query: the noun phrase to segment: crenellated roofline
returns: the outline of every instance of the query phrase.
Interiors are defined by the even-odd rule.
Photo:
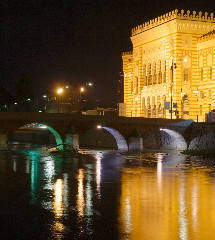
[[[133,55],[133,52],[131,51],[127,51],[129,52],[122,52],[122,56],[131,55]]]
[[[206,22],[215,23],[215,20],[214,13],[210,13],[210,15],[206,12],[205,11],[204,16],[201,11],[200,11],[197,16],[196,10],[191,13],[188,9],[187,11],[186,14],[184,10],[178,11],[180,10],[176,9],[175,10],[153,19],[140,25],[136,27],[131,30],[131,36],[134,36],[152,28],[158,26],[171,20],[178,19],[184,20],[199,21]]]

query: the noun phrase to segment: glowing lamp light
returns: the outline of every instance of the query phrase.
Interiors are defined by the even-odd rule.
[[[160,131],[163,131],[163,128],[160,128]]]
[[[97,125],[97,129],[101,129],[103,127],[101,125]]]
[[[14,105],[17,105],[19,103],[15,102]]]
[[[84,92],[85,91],[84,87],[81,87],[80,90],[80,92]]]
[[[47,98],[47,95],[45,94],[44,93],[43,98]]]
[[[63,88],[59,88],[57,91],[57,94],[62,94],[63,92]]]
[[[29,98],[25,101],[31,101],[31,99]]]
[[[188,62],[188,59],[186,58],[183,59],[184,62]]]
[[[42,110],[37,111],[40,112],[42,112]]]
[[[70,87],[67,85],[64,87],[67,89]]]
[[[90,86],[93,86],[93,83],[91,82],[89,82],[88,85],[88,86],[92,87]]]
[[[193,92],[194,94],[198,94],[200,92],[198,90],[194,90]]]

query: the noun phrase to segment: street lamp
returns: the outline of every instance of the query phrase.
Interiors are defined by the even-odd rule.
[[[83,93],[85,90],[85,88],[83,87],[80,88],[80,93]]]
[[[58,96],[57,100],[58,112],[59,114],[60,110],[60,97],[63,92],[63,88],[58,88],[57,91]]]
[[[198,95],[199,91],[198,90],[194,90],[193,92],[195,95],[197,99],[197,123],[198,121]]]
[[[85,90],[85,88],[84,87],[80,87],[80,111],[82,111],[82,94]]]
[[[57,91],[58,96],[59,95],[63,93],[63,88],[58,88]]]
[[[88,82],[86,85],[89,87],[92,87],[93,85],[93,83],[92,82]]]
[[[173,106],[173,96],[172,98],[173,92],[173,81],[174,69],[178,68],[176,67],[176,63],[173,63],[173,59],[172,58],[171,72],[171,78],[172,76],[171,83],[171,118],[172,120],[172,116],[173,108],[172,110]]]

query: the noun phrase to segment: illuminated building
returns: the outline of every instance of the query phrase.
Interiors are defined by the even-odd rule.
[[[213,14],[199,12],[199,13],[187,11],[187,12],[175,10],[162,16],[158,17],[131,30],[131,39],[133,46],[133,52],[126,52],[122,54],[124,78],[124,102],[126,105],[126,117],[171,118],[171,101],[172,103],[172,118],[179,118],[205,121],[205,114],[215,108],[215,67],[214,69],[215,59],[215,18]]]

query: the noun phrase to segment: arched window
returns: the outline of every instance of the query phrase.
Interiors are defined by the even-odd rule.
[[[149,117],[150,119],[151,115],[151,108],[150,101],[150,97],[147,97],[147,115],[146,113],[147,117]]]
[[[156,63],[154,63],[153,66],[153,84],[156,84],[157,83],[157,79],[156,68]]]
[[[145,115],[145,98],[143,96],[142,101],[142,113],[144,117]]]
[[[166,65],[166,61],[164,61],[163,74],[163,83],[166,83],[166,72],[167,66]]]
[[[148,64],[148,70],[147,74],[148,80],[148,85],[152,85],[152,68],[151,64]]]
[[[152,117],[155,118],[156,116],[156,107],[155,100],[155,96],[153,96],[152,99]]]
[[[133,92],[133,81],[130,82],[130,88],[132,94]]]
[[[184,81],[187,82],[188,82],[189,78],[189,69],[188,68],[184,68]]]
[[[190,80],[191,74],[192,61],[190,56],[184,56],[183,59],[183,65],[182,63],[183,67],[183,76],[184,82],[188,82]]]
[[[210,67],[209,70],[210,80],[212,80],[212,67]]]
[[[144,82],[144,86],[147,86],[147,81],[146,68],[146,64],[143,64],[143,76]]]
[[[204,74],[203,69],[202,67],[200,71],[201,71],[200,74],[200,78],[202,82],[203,80]]]
[[[159,62],[158,78],[158,84],[162,83],[162,74],[161,63],[161,59]]]
[[[182,98],[182,118],[185,119],[189,119],[189,102],[188,95],[185,94]]]

